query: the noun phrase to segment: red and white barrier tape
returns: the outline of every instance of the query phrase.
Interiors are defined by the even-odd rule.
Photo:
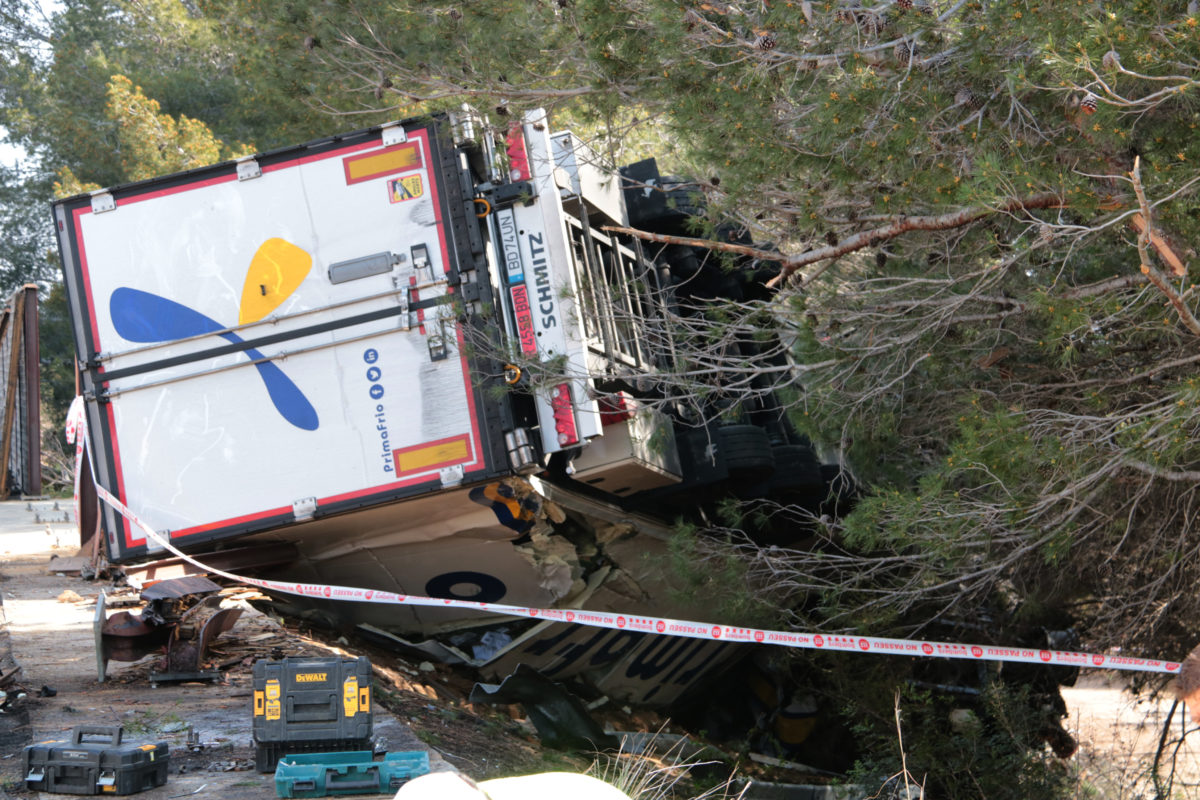
[[[769,630],[645,616],[581,610],[531,608],[492,603],[426,597],[335,585],[292,583],[251,578],[211,567],[178,550],[96,481],[97,495],[168,552],[210,573],[273,592],[342,601],[468,609],[504,615],[689,638],[774,645],[793,648],[844,651],[890,655],[1009,662],[1174,674],[1181,668],[1177,662],[1111,655],[1019,647],[937,642],[864,636]],[[86,447],[87,429],[82,398],[76,398],[69,413],[66,429],[68,441],[76,442],[76,499],[78,519],[79,476]]]

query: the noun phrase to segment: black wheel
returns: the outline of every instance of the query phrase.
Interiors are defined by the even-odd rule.
[[[762,429],[752,425],[731,425],[718,428],[718,450],[732,479],[743,482],[754,482],[766,480],[775,470],[775,462],[767,433]]]
[[[802,444],[776,446],[772,449],[775,465],[775,469],[769,484],[770,494],[822,491],[827,483],[823,477],[820,462],[812,448]]]

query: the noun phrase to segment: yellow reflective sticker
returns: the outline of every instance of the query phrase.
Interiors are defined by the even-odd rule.
[[[397,474],[460,463],[469,459],[468,439],[466,435],[425,445],[393,451]]]
[[[271,721],[281,719],[281,693],[279,680],[272,678],[267,681],[265,685],[265,695],[266,699],[265,710],[266,720]]]
[[[345,717],[354,717],[358,712],[358,685],[356,677],[352,676],[345,680],[343,697]]]
[[[346,182],[352,184],[419,167],[421,166],[421,156],[416,142],[410,142],[364,155],[351,156],[343,159]]]
[[[310,271],[312,264],[312,256],[301,248],[281,238],[270,238],[263,242],[255,253],[247,270],[239,313],[239,324],[256,322],[264,318],[273,311],[297,289]]]

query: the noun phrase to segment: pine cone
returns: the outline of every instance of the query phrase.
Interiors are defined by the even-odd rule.
[[[775,35],[768,31],[760,34],[755,41],[755,47],[761,50],[768,51],[776,47],[777,43]]]
[[[1090,92],[1081,100],[1080,107],[1083,113],[1089,115],[1093,114],[1097,111],[1098,105],[1098,98]]]
[[[954,99],[955,106],[964,106],[972,110],[976,110],[982,107],[983,103],[982,98],[969,87],[962,87],[957,90]]]
[[[895,6],[902,11],[912,10],[914,4],[913,0],[895,0]]]
[[[1114,70],[1118,69],[1121,67],[1119,54],[1114,50],[1108,50],[1102,58],[1102,65],[1105,69]]]
[[[893,55],[897,62],[903,66],[907,66],[916,55],[918,49],[916,43],[910,43],[907,39],[902,39],[893,47]]]

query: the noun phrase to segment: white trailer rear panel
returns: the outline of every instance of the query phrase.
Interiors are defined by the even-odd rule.
[[[398,499],[507,472],[501,432],[483,407],[488,403],[464,343],[460,300],[483,256],[457,158],[434,124],[378,129],[60,202],[54,208],[76,334],[100,483],[130,502],[148,524],[185,546],[269,528],[307,517]],[[147,543],[135,528],[106,509],[110,553],[116,560],[143,555]]]

